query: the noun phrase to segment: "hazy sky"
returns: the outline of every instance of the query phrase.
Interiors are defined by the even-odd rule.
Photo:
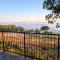
[[[7,21],[10,22],[44,22],[44,16],[49,13],[48,11],[43,9],[43,5],[42,5],[44,0],[0,0],[0,22],[7,22]],[[8,20],[9,20],[10,21],[8,21]]]

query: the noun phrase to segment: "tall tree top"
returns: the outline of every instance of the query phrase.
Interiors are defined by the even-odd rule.
[[[60,0],[44,0],[44,2],[43,2],[43,7],[44,9],[51,10],[52,11],[52,14],[49,15],[48,13],[47,18],[48,18],[48,22],[51,17],[53,21],[54,20],[53,18],[57,18],[60,17]],[[54,17],[53,17],[54,16]],[[50,18],[49,17],[50,17]],[[53,17],[53,18],[52,17]]]

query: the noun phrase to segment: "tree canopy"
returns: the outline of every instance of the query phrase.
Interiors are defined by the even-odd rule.
[[[3,31],[12,32],[21,32],[34,33],[40,33],[40,29],[41,31],[44,30],[42,31],[47,32],[48,29],[49,31],[49,27],[47,26],[42,26],[41,29],[35,28],[37,29],[34,29],[30,28],[32,29],[27,29],[27,31],[24,27],[13,25],[9,24],[11,25],[0,25],[0,31],[3,32],[1,31],[5,32]]]
[[[47,18],[49,23],[55,22],[54,21],[55,17],[56,19],[59,18],[60,18],[60,0],[44,0],[43,4],[43,8],[49,10],[53,11],[52,12],[51,14],[46,15],[46,19]],[[52,20],[52,21],[49,20],[53,19]]]
[[[46,32],[44,33],[48,32],[46,31],[49,30],[49,27],[47,26],[43,26],[39,29]]]
[[[24,32],[24,28],[19,26],[13,25],[0,25],[0,30],[3,31],[11,31],[20,32]]]

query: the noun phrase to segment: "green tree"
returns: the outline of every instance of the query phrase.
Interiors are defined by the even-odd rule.
[[[16,31],[19,32],[24,32],[25,31],[23,27],[18,26],[17,28],[16,26]]]
[[[10,27],[12,31],[16,31],[16,26],[14,25],[9,25],[12,27]]]
[[[45,34],[49,29],[49,27],[47,26],[42,26],[41,29],[43,31],[45,31]]]
[[[12,31],[16,30],[16,26],[14,25],[1,25],[0,28],[5,31]]]
[[[49,14],[45,17],[48,18],[48,22],[50,23],[51,21],[50,20],[52,19],[52,22],[55,22],[55,18],[58,19],[56,18],[60,18],[60,0],[44,0],[43,3],[43,8],[49,10],[51,10],[53,12]]]

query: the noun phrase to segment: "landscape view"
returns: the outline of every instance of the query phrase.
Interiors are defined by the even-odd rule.
[[[0,60],[60,60],[60,0],[8,0],[10,1],[6,0],[2,0],[1,2],[0,0]]]

